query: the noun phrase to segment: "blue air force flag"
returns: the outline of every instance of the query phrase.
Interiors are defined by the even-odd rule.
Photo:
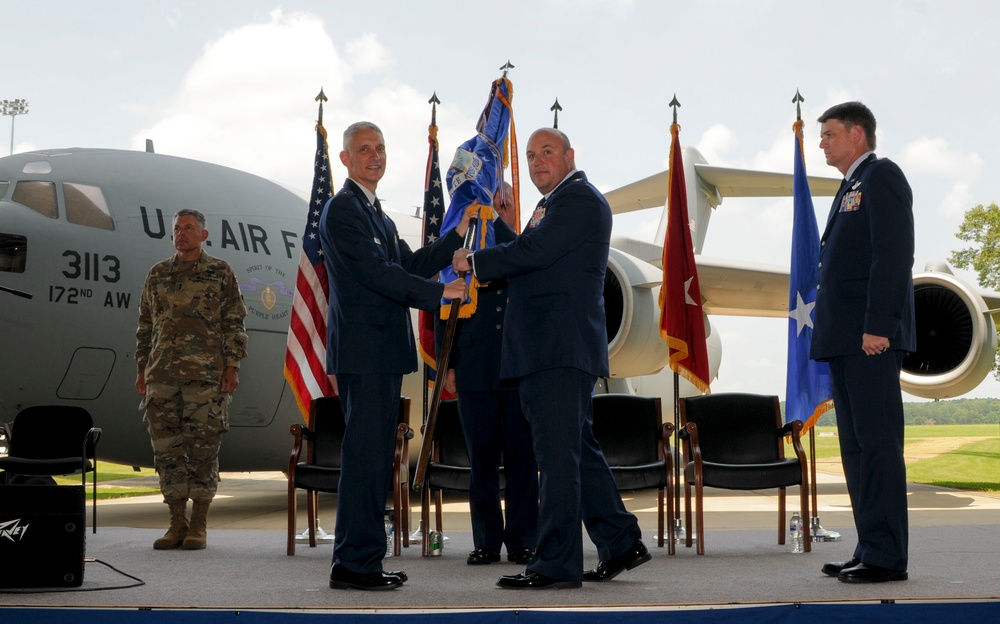
[[[456,227],[468,209],[476,210],[477,228],[472,250],[490,247],[495,244],[493,225],[493,196],[503,178],[506,140],[511,127],[512,115],[512,86],[508,78],[501,78],[493,82],[488,101],[477,123],[477,134],[459,147],[447,173],[447,185],[450,196],[450,204],[441,228],[441,236]],[[459,318],[467,318],[475,311],[476,299],[476,288],[471,275],[466,278],[470,283],[470,300],[460,307]],[[441,281],[446,284],[458,277],[450,266],[441,272]],[[447,306],[441,314],[446,314]]]
[[[794,208],[790,276],[788,341],[785,422],[800,420],[805,424],[804,431],[813,426],[820,416],[833,407],[831,396],[829,367],[827,363],[810,360],[809,354],[813,333],[813,310],[816,302],[820,238],[806,173],[802,145],[802,123],[800,119],[794,126],[795,138],[793,188],[793,200]]]

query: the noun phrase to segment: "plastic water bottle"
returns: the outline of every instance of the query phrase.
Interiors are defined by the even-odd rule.
[[[429,552],[430,556],[439,556],[442,554],[443,546],[443,537],[440,531],[429,531],[428,535],[429,543]]]
[[[795,512],[791,518],[789,527],[789,531],[792,550],[793,553],[800,553],[804,552],[803,545],[802,520],[798,512]]]
[[[386,510],[384,517],[386,540],[386,552],[385,557],[391,557],[393,554],[393,514],[392,510]]]

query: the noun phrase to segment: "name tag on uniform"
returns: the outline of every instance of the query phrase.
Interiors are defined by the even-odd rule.
[[[860,208],[860,204],[862,199],[862,191],[850,191],[843,196],[840,207],[839,212],[851,212],[856,211]]]

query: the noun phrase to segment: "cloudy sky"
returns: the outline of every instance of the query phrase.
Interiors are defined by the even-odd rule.
[[[1000,45],[995,30],[1000,21],[1000,4],[969,1],[843,1],[832,4],[789,1],[513,0],[496,3],[423,1],[164,1],[22,1],[4,16],[2,99],[27,98],[31,111],[14,122],[13,151],[77,146],[140,149],[152,138],[157,152],[225,164],[304,190],[310,185],[317,94],[322,87],[328,97],[323,121],[334,138],[352,121],[368,118],[383,127],[388,146],[388,172],[379,189],[387,207],[407,213],[421,200],[430,96],[436,91],[443,161],[468,137],[502,63],[513,62],[514,112],[522,152],[532,129],[553,123],[549,108],[557,97],[563,108],[558,125],[573,139],[578,165],[601,190],[610,190],[667,168],[671,97],[680,99],[681,143],[697,147],[712,165],[791,172],[795,90],[803,96],[809,174],[836,176],[819,152],[817,116],[831,104],[850,99],[864,100],[878,116],[878,153],[900,163],[914,190],[917,233],[916,267],[945,258],[961,245],[954,235],[967,208],[998,199],[1000,156]],[[791,226],[791,200],[726,200],[713,217],[704,254],[787,267]],[[748,390],[784,395],[786,320],[712,318],[723,338],[724,358],[714,391]],[[615,232],[651,240],[660,215],[654,210],[618,220]],[[1000,396],[1000,384],[990,378],[969,396]],[[533,205],[538,198],[523,169],[522,204]],[[0,123],[0,155],[9,149],[10,123]],[[822,224],[829,205],[820,197],[815,204]]]

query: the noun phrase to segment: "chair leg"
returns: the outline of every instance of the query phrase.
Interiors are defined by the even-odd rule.
[[[804,551],[808,553],[811,552],[811,545],[812,541],[810,532],[811,526],[812,511],[809,502],[809,487],[805,484],[800,484],[800,504],[804,515],[802,525],[802,532],[804,543]]]
[[[430,554],[429,550],[430,516],[430,495],[429,488],[426,483],[421,490],[421,525],[423,532],[421,543],[422,556],[426,557]]]
[[[685,482],[685,547],[690,548],[692,545],[692,517],[691,506],[692,502],[691,493],[691,485]]]
[[[309,535],[309,547],[317,547],[316,537],[318,521],[317,519],[318,503],[318,491],[307,490],[307,520]]]
[[[400,468],[398,465],[394,467],[393,476],[392,499],[393,497],[392,538],[392,544],[393,556],[400,556],[401,538],[400,534],[402,522],[402,506],[401,475]]]
[[[437,531],[443,534],[443,490],[437,490],[435,497],[435,515]]]
[[[392,540],[393,544],[393,555],[398,557],[401,552],[401,547],[402,517],[403,513],[401,508],[402,502],[402,497],[398,489],[394,496],[393,525],[393,536]]]
[[[670,525],[661,530],[661,535],[667,539],[668,555],[674,555],[676,551],[674,535],[673,534],[674,504],[673,490],[669,486],[665,493],[666,505],[666,518],[670,518]],[[661,515],[662,518],[662,510]]]
[[[92,478],[92,530],[94,534],[96,534],[97,524],[97,516],[96,512],[97,500],[96,480],[97,470],[97,461],[95,456],[94,460]],[[82,477],[84,488],[86,485],[86,480],[85,478],[86,472],[83,472]]]
[[[785,545],[785,526],[786,504],[786,491],[784,487],[780,487],[778,496],[779,508],[778,545]]]
[[[403,497],[402,458],[405,432],[408,428],[404,423],[397,426],[396,442],[392,468],[392,503],[393,507],[392,526],[392,551],[394,556],[400,556],[402,521],[402,503]]]
[[[401,533],[402,548],[408,548],[410,544],[409,536],[411,523],[410,518],[411,513],[410,506],[410,487],[411,483],[409,467],[409,459],[407,434],[413,435],[407,425],[401,425],[400,430],[401,437],[400,442],[401,446],[400,459],[398,467],[401,514],[399,518],[400,525],[396,531]]]
[[[296,489],[290,479],[288,491],[287,536],[286,554],[289,556],[295,556],[295,530],[297,507]]]
[[[661,487],[658,491],[657,520],[658,532],[657,547],[663,548],[664,544],[664,491]]]
[[[409,549],[410,543],[409,535],[410,529],[410,504],[409,479],[407,478],[401,485],[402,512],[401,516],[402,546]]]
[[[705,542],[704,531],[703,486],[701,483],[696,483],[695,489],[696,507],[697,550],[697,555],[704,555],[704,540]]]
[[[393,536],[392,540],[393,556],[400,556],[401,552],[402,540],[401,536],[402,528],[402,524],[401,517],[402,513],[397,507],[393,513]]]

